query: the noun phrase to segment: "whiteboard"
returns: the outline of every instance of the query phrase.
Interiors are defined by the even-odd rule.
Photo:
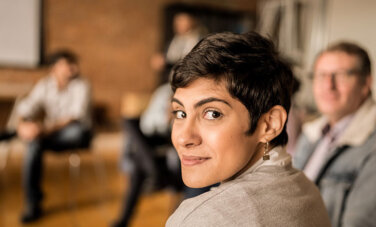
[[[40,61],[41,37],[41,0],[0,0],[0,67],[5,66],[11,66],[31,68],[37,66]]]

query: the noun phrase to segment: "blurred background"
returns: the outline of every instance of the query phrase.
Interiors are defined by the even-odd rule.
[[[93,96],[93,108],[96,133],[91,148],[95,156],[94,160],[91,154],[81,157],[80,178],[72,180],[68,173],[71,166],[68,157],[48,153],[45,159],[46,164],[43,185],[47,195],[43,205],[48,211],[44,217],[29,226],[109,226],[118,214],[122,201],[122,195],[127,186],[124,182],[124,174],[118,169],[126,134],[123,130],[122,118],[139,115],[145,108],[152,93],[163,79],[161,73],[153,69],[150,62],[156,53],[165,52],[173,35],[173,16],[182,9],[194,15],[203,30],[207,33],[229,31],[240,33],[255,30],[273,39],[286,59],[293,65],[294,71],[301,84],[300,89],[294,100],[295,104],[313,114],[315,110],[311,93],[309,77],[313,61],[318,52],[331,42],[338,40],[348,40],[357,42],[369,51],[372,62],[376,53],[376,33],[372,21],[376,20],[376,1],[370,0],[154,0],[63,0],[0,0],[0,123],[1,129],[5,128],[17,98],[28,93],[36,82],[47,74],[46,57],[57,49],[71,49],[79,56],[81,73],[91,83]],[[19,141],[1,142],[0,157],[0,226],[20,226],[19,217],[22,207],[21,172],[25,146]],[[163,226],[171,211],[170,203],[175,199],[168,191],[161,190],[157,192],[144,194],[130,226]],[[98,177],[96,171],[95,158],[99,158],[101,169]]]

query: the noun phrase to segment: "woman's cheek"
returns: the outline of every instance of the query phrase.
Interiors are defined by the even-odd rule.
[[[221,149],[222,146],[226,144],[229,139],[227,135],[227,134],[226,130],[222,130],[222,128],[220,127],[209,127],[205,130],[202,130],[202,131],[201,135],[205,138],[202,140],[206,141],[206,144],[213,148],[217,149]]]

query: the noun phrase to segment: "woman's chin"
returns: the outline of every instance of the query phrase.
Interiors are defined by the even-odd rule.
[[[183,181],[186,186],[192,188],[201,188],[206,187],[210,185],[215,184],[208,181],[206,181],[202,179],[195,179],[191,177],[184,177],[184,174],[183,177]]]

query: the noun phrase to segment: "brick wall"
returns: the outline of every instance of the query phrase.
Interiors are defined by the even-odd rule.
[[[192,0],[180,1],[162,0],[48,0],[44,0],[43,19],[44,33],[43,56],[59,48],[69,48],[76,52],[80,57],[81,68],[82,74],[91,81],[93,89],[94,103],[105,107],[108,117],[116,122],[120,116],[120,106],[122,94],[129,91],[150,92],[155,88],[156,76],[149,66],[149,59],[158,49],[163,37],[161,32],[163,16],[162,9],[167,3],[180,2],[192,4],[203,4],[209,6],[237,10],[255,11],[255,1],[243,0],[230,0],[224,1],[206,0],[202,1]],[[25,84],[24,88],[34,83],[48,71],[44,68],[28,69],[0,68],[0,84],[5,85]]]

